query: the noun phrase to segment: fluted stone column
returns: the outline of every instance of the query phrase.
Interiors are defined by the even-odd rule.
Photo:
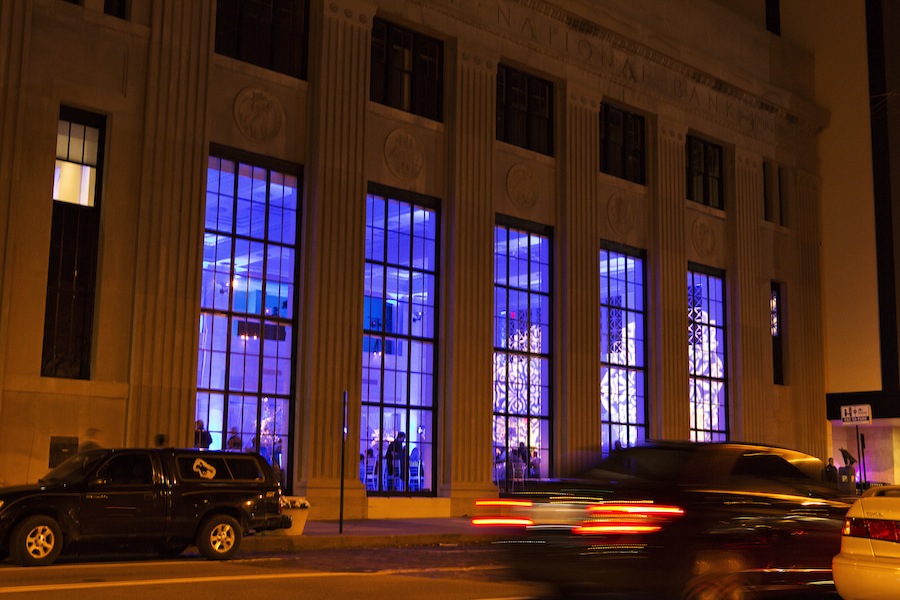
[[[772,383],[770,314],[769,303],[769,284],[761,274],[760,255],[760,229],[763,193],[762,159],[760,155],[739,149],[736,153],[735,209],[727,211],[726,222],[729,241],[729,293],[727,297],[729,301],[730,322],[736,325],[728,329],[735,351],[729,358],[730,373],[729,386],[734,403],[731,408],[733,427],[731,433],[734,439],[776,442],[767,431],[769,410],[766,390]]]
[[[303,259],[308,285],[303,291],[303,344],[297,406],[297,479],[305,486],[307,495],[318,498],[314,519],[338,518],[342,455],[347,492],[345,515],[348,519],[365,517],[365,493],[358,478],[358,439],[361,404],[362,302],[363,298],[366,182],[364,169],[365,119],[369,92],[372,4],[355,0],[312,1],[310,44],[320,48],[310,55],[319,61],[310,65],[310,160],[307,166],[307,197],[304,235],[308,241]],[[348,392],[348,432],[346,442],[341,435],[344,417],[343,394]]]
[[[126,443],[132,445],[152,445],[155,433],[166,433],[171,444],[188,444],[192,441],[199,305],[199,283],[208,138],[206,134],[207,86],[214,14],[214,0],[181,1],[154,1],[149,45],[150,65],[146,90],[142,177],[139,197],[140,207],[135,280],[134,333],[131,372],[132,391],[128,411]]]
[[[819,177],[807,172],[795,171],[796,175],[797,230],[799,241],[798,254],[799,258],[798,289],[791,296],[791,329],[799,331],[798,338],[803,340],[803,347],[789,354],[791,379],[796,382],[795,389],[796,410],[802,417],[800,449],[819,457],[830,456],[830,450],[827,446],[824,376],[824,337],[823,333],[819,239]]]
[[[594,92],[571,85],[566,93],[564,152],[559,158],[562,162],[564,192],[558,205],[559,231],[557,264],[562,277],[558,287],[559,322],[555,329],[559,341],[559,356],[565,357],[560,366],[559,397],[556,401],[558,425],[556,429],[562,433],[555,450],[556,465],[565,464],[569,471],[576,472],[596,461],[600,455],[600,428],[599,323],[600,297],[598,281],[599,274],[600,228],[598,218],[599,123],[600,97]]]
[[[448,119],[450,188],[445,211],[444,253],[446,257],[444,328],[447,337],[442,364],[443,395],[441,461],[441,493],[447,493],[446,484],[450,486],[452,514],[471,512],[473,498],[497,492],[492,480],[492,402],[493,360],[491,307],[493,303],[493,153],[495,133],[496,77],[498,58],[478,47],[458,46],[447,50],[447,57],[455,50],[454,60],[449,60],[450,88],[445,96],[451,103]]]
[[[30,21],[31,3],[17,0],[0,0],[0,245],[0,328],[0,381],[4,381],[8,338],[10,281],[13,258],[9,231],[11,200],[14,196],[14,175],[16,168],[17,146],[21,143],[18,125],[22,120],[23,105],[22,101],[28,27]],[[2,386],[0,386],[0,414],[2,414],[3,398]]]
[[[651,336],[652,362],[650,389],[650,436],[676,440],[690,438],[690,404],[688,390],[687,312],[687,269],[685,245],[685,159],[686,126],[660,118],[657,129],[656,170],[653,184],[651,206],[652,221],[650,263],[652,278],[657,284],[653,290],[650,306],[654,307]]]

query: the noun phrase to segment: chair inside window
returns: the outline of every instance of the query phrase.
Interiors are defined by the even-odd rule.
[[[526,468],[525,462],[515,461],[512,466],[512,473],[511,490],[519,489],[524,490],[524,484]]]
[[[421,464],[420,462],[410,463],[409,470],[409,491],[413,492],[421,490],[423,485],[423,476]]]
[[[366,461],[364,475],[364,482],[367,490],[377,490],[377,478],[375,470],[376,463],[372,460],[373,461]]]

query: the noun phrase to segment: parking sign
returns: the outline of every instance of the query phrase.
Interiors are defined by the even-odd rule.
[[[872,415],[871,406],[868,404],[862,404],[860,405],[847,405],[841,406],[842,423],[855,424],[855,425],[868,424],[872,424]]]

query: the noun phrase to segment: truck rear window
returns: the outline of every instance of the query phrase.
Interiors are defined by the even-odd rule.
[[[229,456],[221,456],[199,453],[188,455],[179,455],[176,460],[180,478],[184,480],[203,481],[214,481],[233,480],[254,481],[263,480],[264,476],[260,469],[258,462],[253,457]]]

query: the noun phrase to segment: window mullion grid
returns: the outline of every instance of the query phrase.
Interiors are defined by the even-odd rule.
[[[263,215],[263,228],[262,247],[262,275],[261,279],[262,299],[259,309],[260,332],[259,341],[259,352],[257,364],[257,401],[260,407],[260,424],[261,422],[262,398],[266,395],[263,388],[264,366],[265,361],[266,339],[265,333],[267,324],[265,302],[267,294],[268,279],[267,275],[269,244],[268,234],[269,206],[272,170],[267,168],[265,172],[265,189]],[[273,17],[273,33],[275,26]],[[275,404],[277,411],[277,398]]]
[[[703,144],[703,168],[704,176],[703,180],[704,192],[704,204],[708,206],[713,206],[712,187],[712,173],[710,172],[709,165],[710,156],[712,149],[708,143],[704,141]]]
[[[409,266],[408,287],[408,298],[406,310],[407,331],[405,335],[407,348],[407,366],[405,374],[406,384],[406,389],[404,401],[405,407],[405,421],[404,430],[409,433],[407,439],[411,442],[413,438],[410,426],[411,419],[412,373],[414,366],[412,360],[412,344],[413,340],[412,321],[414,294],[414,278],[415,216],[416,204],[408,203],[410,211],[410,224],[407,262]],[[412,41],[413,55],[414,61],[415,37]],[[409,451],[409,445],[407,445],[407,456]]]
[[[233,179],[232,206],[232,214],[231,225],[228,237],[230,242],[229,259],[228,304],[226,311],[227,332],[225,336],[225,366],[224,381],[222,386],[223,400],[223,408],[227,419],[228,408],[232,394],[231,385],[231,380],[233,340],[232,332],[234,327],[235,314],[234,309],[234,295],[235,261],[239,187],[241,162],[231,161],[234,170]],[[254,438],[255,448],[259,449],[258,433],[254,432]],[[220,230],[220,223],[217,219],[217,231]],[[209,398],[206,405],[209,411]],[[206,417],[208,426],[208,413]]]
[[[384,241],[382,248],[381,266],[382,270],[382,287],[380,301],[381,305],[379,309],[381,316],[378,334],[380,341],[379,375],[381,383],[379,387],[379,406],[380,434],[381,440],[379,448],[379,454],[384,446],[386,426],[385,417],[387,403],[385,396],[385,381],[386,373],[385,364],[387,344],[385,328],[386,304],[388,289],[389,239],[390,241],[389,229],[390,205],[391,199],[385,195],[384,199],[383,220]],[[390,58],[390,29],[386,33],[386,73],[391,73]],[[385,91],[388,95],[389,76]],[[380,487],[383,481],[378,481]]]
[[[65,120],[67,128],[66,154],[63,160],[68,161],[71,155],[72,133],[72,122],[68,120]]]

